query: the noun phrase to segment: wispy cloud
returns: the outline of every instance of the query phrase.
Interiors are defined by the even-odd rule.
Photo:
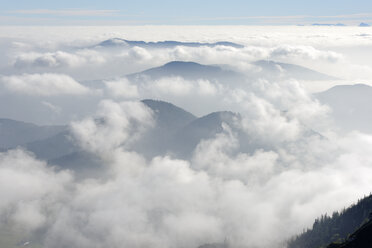
[[[362,22],[367,21],[372,18],[372,13],[358,13],[354,14],[332,15],[278,15],[270,16],[266,15],[256,16],[227,16],[205,17],[199,18],[195,17],[182,19],[182,21],[187,21],[218,22],[239,22],[246,21],[250,24],[308,24],[320,22],[344,22],[347,24],[354,24]]]
[[[59,10],[45,9],[30,9],[28,10],[16,10],[10,11],[7,13],[13,14],[34,15],[48,15],[69,16],[111,16],[118,15],[120,11],[118,10],[99,10],[77,9],[63,9]]]
[[[372,17],[372,13],[357,13],[359,14],[355,14],[335,15],[326,15],[322,16],[312,15],[297,15],[277,16],[266,16],[268,15],[262,16],[229,16],[211,17],[199,18],[202,20],[231,20],[258,19],[291,19],[298,20],[296,19],[317,18],[321,18],[338,19],[342,18],[346,19],[363,18],[368,18]]]
[[[3,19],[0,25],[11,25],[15,24],[26,25],[35,25],[48,23],[50,25],[138,25],[142,24],[167,25],[208,25],[210,24],[233,25],[237,24],[242,25],[295,25],[293,24],[307,25],[315,23],[331,24],[342,23],[348,25],[357,25],[362,22],[371,22],[372,17],[372,13],[362,13],[331,15],[260,15],[254,16],[250,15],[244,16],[212,16],[208,17],[198,16],[184,16],[180,15],[176,17],[150,16],[139,13],[126,13],[125,11],[112,9],[18,9],[20,10],[0,11],[0,18]]]

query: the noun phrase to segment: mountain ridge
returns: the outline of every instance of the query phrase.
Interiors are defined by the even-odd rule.
[[[236,43],[225,41],[221,41],[212,43],[190,42],[184,42],[169,40],[152,42],[128,40],[120,38],[112,38],[101,42],[97,45],[95,46],[110,47],[131,46],[135,46],[149,48],[170,48],[178,46],[197,47],[205,46],[209,47],[222,46],[228,46],[236,48],[243,48],[244,46]]]
[[[328,105],[332,110],[331,115],[336,123],[344,130],[347,131],[357,130],[368,133],[372,133],[372,128],[370,124],[372,123],[372,117],[370,113],[372,113],[372,87],[365,84],[353,84],[351,85],[337,85],[325,91],[314,94],[314,97],[324,104]]]
[[[6,118],[0,118],[0,148],[6,149],[9,148],[35,141],[39,139],[50,137],[60,132],[64,131],[67,127],[63,125],[44,125],[40,126],[29,122],[20,121]]]
[[[333,242],[340,243],[347,241],[348,236],[355,232],[357,229],[370,220],[372,209],[372,194],[370,194],[357,202],[357,203],[350,206],[340,212],[335,211],[331,216],[323,215],[315,220],[311,229],[308,229],[288,242],[288,248],[317,248],[324,247]]]

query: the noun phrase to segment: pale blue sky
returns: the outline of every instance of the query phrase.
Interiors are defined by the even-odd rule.
[[[335,23],[341,22],[352,25],[361,22],[372,23],[372,1],[368,0],[321,0],[306,1],[294,0],[266,0],[254,1],[232,0],[228,1],[194,0],[183,1],[169,0],[152,1],[148,0],[133,0],[129,1],[109,0],[104,1],[90,0],[66,0],[62,1],[44,0],[19,0],[15,1],[5,0],[0,0],[0,23],[4,25],[14,24],[18,25],[33,24],[59,25],[68,24],[88,24],[92,25],[101,24],[189,24],[214,24],[219,25],[224,24],[251,25],[290,24]]]

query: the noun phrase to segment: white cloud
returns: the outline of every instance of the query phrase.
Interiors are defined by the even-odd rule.
[[[198,92],[203,95],[214,95],[216,94],[218,90],[216,86],[207,80],[199,80],[197,81],[198,87],[199,87]]]
[[[105,100],[100,103],[98,107],[98,113],[96,118],[88,118],[80,122],[74,122],[71,124],[72,130],[82,147],[91,152],[97,154],[103,154],[105,157],[109,151],[112,151],[121,146],[124,146],[137,138],[137,137],[145,128],[150,126],[153,124],[152,115],[152,111],[143,104],[139,102],[127,102],[117,103],[110,100]]]
[[[3,199],[0,204],[0,211],[1,221],[13,223],[14,228],[19,229],[27,233],[41,228],[47,224],[49,215],[53,213],[60,201],[68,196],[64,194],[66,188],[71,182],[72,178],[70,173],[66,171],[58,172],[47,166],[46,163],[38,161],[29,154],[21,150],[14,150],[7,153],[0,153],[0,183],[1,187],[0,194]]]
[[[144,78],[144,82],[141,85],[142,94],[153,95],[160,97],[172,96],[193,96],[197,95],[201,97],[206,96],[214,96],[220,93],[221,89],[221,85],[217,82],[212,82],[204,79],[190,80],[177,76],[173,77],[163,77],[157,80],[152,81]]]
[[[149,51],[147,49],[140,47],[135,46],[135,47],[129,49],[128,53],[126,54],[130,60],[135,61],[137,64],[138,62],[140,63],[144,61],[149,61],[147,60],[153,59],[153,57]]]
[[[103,101],[96,116],[71,124],[75,137],[84,150],[100,156],[103,160],[103,170],[111,172],[107,178],[81,181],[71,181],[70,173],[54,171],[23,152],[17,151],[0,154],[0,179],[2,199],[8,199],[0,204],[0,215],[14,202],[18,203],[15,214],[8,217],[17,225],[25,225],[31,230],[48,230],[41,235],[45,247],[110,247],[128,246],[133,247],[197,247],[206,243],[222,243],[226,239],[232,247],[261,246],[279,247],[284,240],[312,223],[313,219],[321,213],[341,208],[370,190],[371,170],[371,137],[357,133],[341,138],[324,139],[317,137],[306,139],[301,143],[295,143],[303,137],[293,137],[276,150],[258,150],[251,154],[239,152],[239,142],[232,128],[224,124],[224,131],[212,138],[201,142],[196,150],[191,161],[179,160],[168,156],[156,157],[148,161],[139,154],[127,150],[128,144],[152,124],[152,112],[141,103]],[[273,114],[274,118],[268,119],[276,124],[284,122],[264,103],[255,114],[266,116]],[[266,137],[266,133],[257,132],[257,136]],[[27,184],[14,184],[14,180]],[[285,138],[287,130],[281,130]],[[268,132],[276,127],[267,127]],[[356,170],[362,173],[355,176]],[[283,141],[279,138],[274,143]]]
[[[300,46],[280,45],[282,46],[275,47],[271,49],[270,48],[269,57],[275,59],[281,59],[294,58],[298,57],[302,59],[309,60],[324,60],[330,62],[335,62],[339,61],[343,59],[343,57],[341,54],[331,51],[325,51],[319,50],[311,46]]]
[[[189,80],[179,77],[167,77],[152,81],[145,78],[136,84],[123,78],[106,81],[101,86],[105,95],[91,100],[97,102],[103,98],[133,99],[154,97],[169,101],[199,114],[228,109],[242,114],[233,124],[222,124],[222,132],[199,143],[190,160],[182,160],[169,156],[146,157],[131,150],[131,144],[154,124],[154,113],[141,103],[107,100],[100,102],[97,114],[71,124],[75,140],[84,151],[96,155],[101,159],[104,178],[76,181],[68,171],[57,171],[23,151],[18,150],[0,154],[0,228],[12,228],[31,233],[31,237],[40,238],[42,247],[191,247],[195,248],[206,243],[221,243],[226,239],[232,247],[279,247],[284,240],[310,226],[313,220],[321,214],[343,208],[370,191],[372,154],[372,138],[368,135],[353,133],[340,137],[330,132],[333,128],[328,122],[329,109],[313,99],[300,82],[289,80],[254,80],[248,83],[231,84],[205,80]],[[55,51],[23,53],[17,57],[20,71],[34,67],[38,70],[68,70],[72,68],[92,74],[114,77],[130,71],[161,64],[174,60],[192,60],[208,64],[228,64],[249,74],[260,69],[248,63],[260,59],[279,59],[285,62],[305,62],[318,67],[344,69],[349,63],[343,53],[333,50],[333,46],[357,46],[371,43],[369,36],[354,36],[361,32],[347,27],[340,32],[335,29],[287,27],[278,27],[275,33],[272,28],[232,27],[185,27],[181,29],[172,27],[146,27],[114,27],[108,31],[93,27],[69,28],[68,32],[53,32],[47,27],[44,36],[33,28],[10,30],[0,26],[1,37],[12,36],[39,40],[44,38]],[[74,39],[92,43],[125,34],[128,39],[159,40],[220,40],[228,38],[246,45],[243,49],[226,47],[178,48],[152,50],[137,47],[115,51],[119,55],[89,50],[64,52],[58,44],[74,44]],[[36,96],[83,95],[92,91],[67,75],[59,74],[25,74],[1,77],[1,84],[7,92]],[[55,102],[49,99],[41,103],[57,113],[66,102]],[[249,135],[247,142],[255,148],[246,153],[240,142],[241,135]],[[16,43],[14,49],[31,49],[22,43]],[[326,137],[311,133],[311,129],[320,130]],[[103,66],[95,71],[90,70],[90,64]],[[360,72],[367,74],[370,66],[365,66]],[[152,146],[160,145],[156,139]]]
[[[42,104],[48,108],[53,112],[58,114],[60,113],[62,109],[58,106],[55,105],[51,103],[46,101],[42,101]]]
[[[295,80],[287,80],[283,81],[277,80],[276,82],[264,80],[258,80],[252,85],[251,90],[259,97],[273,105],[279,111],[284,111],[286,116],[289,118],[295,118],[303,125],[316,129],[329,126],[329,118],[330,110],[327,106],[320,104],[318,100],[314,99],[309,92],[305,90],[304,85]]]
[[[51,52],[45,53],[37,53],[33,52],[27,53],[23,53],[19,55],[15,58],[14,66],[18,68],[31,67],[44,67],[48,68],[69,67],[79,67],[87,65],[97,65],[105,63],[105,58],[101,55],[95,51],[91,50],[81,50],[74,53],[70,53],[62,51]]]
[[[117,80],[107,81],[104,82],[105,85],[109,95],[114,96],[112,97],[117,98],[121,97],[127,99],[138,98],[139,94],[137,85],[131,84],[131,83],[128,79],[124,78],[121,78]]]
[[[282,114],[280,110],[276,108],[269,102],[254,95],[250,95],[244,104],[245,111],[243,113],[242,127],[250,136],[255,138],[259,142],[263,142],[266,144],[277,144],[281,142],[297,140],[303,130],[299,122],[296,118],[289,118]]]
[[[259,185],[269,179],[276,172],[276,168],[275,168],[279,155],[272,151],[257,150],[254,154],[250,155],[245,153],[241,153],[234,155],[234,151],[239,150],[240,145],[236,134],[227,126],[223,124],[224,132],[217,134],[215,138],[207,140],[202,140],[195,149],[193,160],[193,166],[199,170],[208,171],[208,174],[222,178],[226,180],[239,180],[248,185]]]
[[[61,95],[79,95],[86,94],[90,92],[90,90],[84,86],[80,84],[72,78],[66,75],[60,74],[54,74],[47,73],[43,74],[25,74],[21,75],[5,76],[1,77],[1,83],[5,89],[11,92],[19,94],[30,95],[48,96]]]
[[[180,77],[173,77],[169,78],[162,78],[153,82],[148,84],[148,86],[156,95],[156,93],[165,94],[176,95],[178,96],[187,95],[192,91],[194,87],[192,83],[191,82]]]

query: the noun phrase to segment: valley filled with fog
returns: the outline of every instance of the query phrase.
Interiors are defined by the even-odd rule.
[[[154,248],[285,247],[288,240],[313,224],[314,219],[323,214],[343,209],[371,192],[372,168],[372,29],[368,27],[262,26],[219,26],[39,27],[4,27],[0,28],[0,194],[0,246],[6,248],[15,244],[34,248],[49,247],[57,248],[70,247],[88,248],[111,247]]]

